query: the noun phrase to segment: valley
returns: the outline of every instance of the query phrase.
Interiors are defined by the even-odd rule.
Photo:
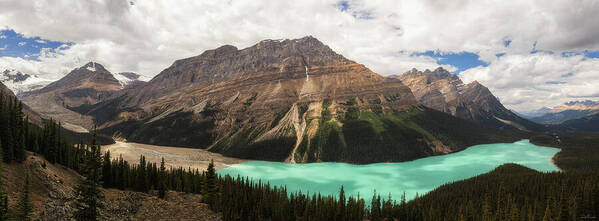
[[[213,160],[216,169],[220,169],[228,167],[232,165],[245,162],[245,160],[223,156],[217,153],[213,153],[205,150],[188,148],[161,146],[135,143],[116,141],[116,144],[102,146],[102,152],[104,153],[110,151],[112,159],[118,159],[121,157],[126,161],[133,163],[138,163],[141,155],[145,156],[147,162],[159,164],[164,157],[166,168],[186,168],[198,169],[203,172],[207,167],[211,160]]]
[[[464,83],[460,77],[442,68],[409,71],[401,74],[383,76],[343,56],[311,35],[296,39],[274,40],[267,39],[242,49],[229,45],[207,50],[198,55],[177,60],[150,80],[131,72],[112,73],[101,64],[92,61],[72,70],[58,81],[17,93],[1,84],[0,131],[3,159],[9,166],[2,180],[8,180],[9,206],[14,212],[17,183],[24,180],[11,177],[28,166],[38,177],[33,182],[53,191],[58,188],[62,196],[46,197],[34,193],[36,210],[47,213],[65,207],[56,213],[59,218],[73,213],[72,203],[92,198],[114,204],[102,209],[110,218],[151,219],[158,213],[189,214],[189,210],[177,205],[182,204],[203,211],[196,219],[241,220],[245,218],[283,220],[303,219],[320,220],[333,216],[354,220],[389,218],[415,220],[465,216],[480,218],[492,214],[502,221],[515,214],[532,218],[541,215],[544,209],[559,210],[559,215],[579,216],[578,205],[587,212],[598,200],[599,186],[595,185],[597,162],[597,116],[594,102],[569,102],[548,118],[561,118],[564,111],[578,110],[573,117],[558,124],[544,124],[521,117],[505,107],[489,88],[476,81]],[[564,196],[565,184],[573,177],[583,183],[571,183],[579,197]],[[89,188],[87,193],[72,187]]]

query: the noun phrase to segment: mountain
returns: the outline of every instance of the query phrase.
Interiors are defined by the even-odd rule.
[[[176,61],[147,83],[92,106],[87,114],[93,116],[102,133],[131,141],[152,144],[202,148],[240,158],[295,162],[339,161],[360,163],[402,161],[460,150],[472,144],[513,140],[515,135],[485,127],[435,111],[420,105],[409,88],[398,79],[386,78],[373,72],[366,67],[336,53],[315,38],[311,36],[292,40],[265,40],[241,50],[229,45],[206,51],[200,55]]]
[[[531,120],[531,118],[539,117],[549,113],[551,112],[551,108],[547,107],[543,107],[536,110],[531,111],[527,112],[522,112],[518,113],[513,110],[512,111],[520,116],[521,116],[527,119]]]
[[[445,112],[460,118],[474,121],[483,125],[499,128],[517,128],[521,130],[533,130],[541,128],[541,126],[520,117],[504,107],[496,97],[484,86],[476,81],[465,85],[458,76],[447,71],[440,67],[433,71],[425,70],[424,72],[413,69],[399,76],[390,76],[390,78],[398,78],[411,89],[417,100],[425,106],[440,111]]]
[[[43,87],[52,82],[53,81],[39,77],[36,75],[23,74],[22,72],[15,70],[8,70],[8,69],[1,72],[0,77],[0,82],[1,82],[17,95],[26,92],[42,88]]]
[[[20,95],[21,100],[35,110],[48,118],[56,119],[62,122],[66,128],[79,132],[84,132],[94,124],[91,117],[77,113],[78,109],[92,105],[110,97],[111,95],[124,88],[116,78],[100,64],[94,62],[90,62],[83,66],[75,69],[64,77],[40,89],[24,93]]]
[[[553,124],[560,123],[566,121],[584,117],[590,115],[599,111],[599,102],[588,100],[583,101],[573,101],[567,102],[561,105],[551,108],[544,114],[538,116],[530,117],[529,119],[538,123]]]

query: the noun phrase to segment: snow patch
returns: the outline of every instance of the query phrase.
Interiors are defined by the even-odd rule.
[[[133,82],[137,81],[141,81],[145,82],[149,81],[149,78],[148,77],[133,73],[112,73],[115,78],[116,79],[117,79],[122,86],[125,86]]]
[[[306,81],[310,80],[309,79],[308,71],[308,67],[306,65],[305,67]]]
[[[7,70],[0,73],[0,81],[14,93],[18,95],[18,94],[34,90],[40,89],[54,81],[48,79],[42,78],[36,75],[30,75],[24,80],[20,81],[10,80],[11,76],[23,73],[17,70]]]

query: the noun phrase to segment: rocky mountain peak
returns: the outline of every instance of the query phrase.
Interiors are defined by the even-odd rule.
[[[590,100],[586,100],[582,101],[572,101],[564,103],[564,105],[569,106],[583,105],[584,106],[594,106],[599,105],[599,102],[597,102]]]
[[[15,70],[6,70],[2,72],[5,80],[11,81],[15,83],[24,81],[31,77],[32,76],[28,74],[24,74],[19,71]]]
[[[103,73],[108,72],[104,67],[104,66],[99,63],[91,61],[86,64],[82,66],[75,70],[86,70],[92,72],[96,72]]]
[[[405,85],[410,88],[419,102],[428,107],[451,114],[457,117],[476,121],[482,124],[490,126],[501,127],[508,125],[520,128],[526,128],[521,125],[534,126],[531,122],[525,120],[517,116],[505,108],[491,92],[488,88],[476,81],[470,83],[465,85],[457,75],[453,74],[441,67],[433,71],[427,70],[423,72],[414,69],[403,74],[399,77]]]
[[[439,67],[434,70],[425,69],[424,71],[420,71],[414,68],[398,77],[404,81],[411,81],[410,79],[415,80],[413,79],[418,79],[425,80],[427,84],[440,80],[447,80],[451,84],[455,86],[459,86],[463,83],[457,75],[451,73],[442,67]]]
[[[219,57],[226,56],[232,53],[234,53],[238,51],[237,47],[230,45],[226,45],[210,50],[208,50],[199,55],[201,57],[206,57],[204,58],[211,57],[215,58]]]
[[[268,73],[274,73],[291,75],[298,78],[309,78],[309,73],[314,69],[349,64],[351,61],[336,53],[314,37],[310,36],[292,40],[263,40],[252,46],[239,50],[235,46],[227,45],[206,51],[196,56],[175,61],[173,65],[159,73],[155,78],[143,86],[143,91],[138,93],[136,101],[148,99],[156,95],[176,91],[181,88],[203,88],[233,79],[240,78],[247,78]],[[278,76],[282,78],[291,76]]]

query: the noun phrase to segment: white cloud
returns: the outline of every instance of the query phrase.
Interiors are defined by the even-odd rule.
[[[4,35],[0,35],[0,39],[6,39],[8,37]]]
[[[59,53],[41,53],[39,62],[0,57],[0,64],[28,66],[34,73],[52,75],[47,78],[58,78],[68,70],[91,60],[101,62],[113,72],[133,71],[153,77],[175,60],[200,54],[205,50],[228,44],[242,48],[253,45],[263,39],[296,38],[312,34],[339,53],[384,75],[402,73],[414,67],[421,69],[437,67],[435,59],[423,56],[409,56],[413,52],[433,50],[441,52],[456,52],[467,51],[479,54],[482,60],[491,63],[490,68],[500,65],[494,54],[506,52],[505,59],[516,55],[525,60],[536,58],[529,54],[534,42],[538,50],[564,51],[599,50],[599,44],[599,5],[595,0],[557,1],[549,4],[544,0],[521,1],[517,0],[496,1],[376,0],[350,0],[348,10],[340,11],[337,0],[318,0],[286,1],[278,0],[248,1],[240,0],[218,1],[182,0],[174,4],[164,1],[136,1],[133,6],[127,1],[112,0],[80,1],[69,0],[37,1],[8,0],[0,2],[0,27],[8,27],[27,37],[39,36],[44,39],[74,43],[73,47],[61,49]],[[564,85],[555,86],[554,93],[577,93],[574,89],[563,91]],[[488,71],[487,75],[475,74],[482,78],[497,79],[498,72]],[[514,103],[518,100],[500,93],[499,97],[507,103]],[[515,61],[504,65],[517,65],[503,69],[522,69],[519,65],[526,65]],[[493,84],[488,86],[494,91],[503,91],[502,84]],[[532,83],[520,82],[520,90],[532,88]],[[512,78],[529,78],[526,72]],[[508,48],[504,46],[504,40],[512,40]],[[585,61],[579,60],[569,65],[575,66]],[[456,67],[444,66],[452,71]]]
[[[47,41],[39,39],[34,41],[41,44],[46,44],[47,42]]]
[[[18,46],[23,46],[27,44],[27,42],[20,42],[19,41]]]
[[[586,58],[581,55],[566,57],[557,54],[541,53],[523,55],[505,55],[495,60],[487,67],[478,67],[464,71],[460,75],[465,82],[476,80],[489,87],[492,92],[501,99],[502,103],[509,108],[524,112],[533,110],[545,106],[556,106],[568,101],[584,99],[599,100],[599,59]]]
[[[0,47],[0,51],[7,49],[8,45],[4,45],[4,47]]]

